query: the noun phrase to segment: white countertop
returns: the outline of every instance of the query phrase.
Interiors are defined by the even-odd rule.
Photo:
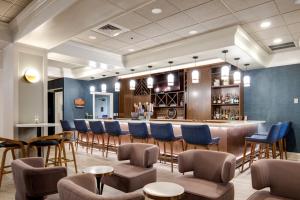
[[[19,123],[15,125],[17,127],[22,128],[20,127],[27,128],[42,127],[55,127],[61,125],[58,123]]]

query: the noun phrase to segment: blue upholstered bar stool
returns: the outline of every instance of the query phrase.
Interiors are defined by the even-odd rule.
[[[73,133],[73,137],[74,139],[76,138],[75,133],[76,129],[72,127],[71,128],[70,122],[67,120],[60,120],[60,122],[63,132],[71,132]]]
[[[290,129],[291,123],[292,122],[283,122],[280,124],[280,128],[278,136],[278,143],[280,154],[280,159],[283,159],[283,152],[285,155],[285,159],[287,159],[287,150],[286,141],[286,137]]]
[[[185,141],[186,147],[185,145],[185,150],[187,150],[189,144],[194,146],[195,149],[198,146],[202,146],[209,150],[209,147],[213,145],[215,145],[216,146],[218,151],[219,151],[219,144],[220,138],[218,137],[213,138],[211,137],[211,133],[209,127],[206,125],[181,125],[181,129],[183,140]]]
[[[243,171],[246,158],[247,147],[250,143],[251,150],[250,155],[249,167],[250,167],[255,157],[255,148],[258,143],[259,145],[259,160],[261,157],[261,150],[263,145],[265,149],[265,157],[268,158],[269,158],[269,150],[271,146],[272,148],[272,154],[273,158],[276,158],[276,143],[278,140],[279,136],[279,132],[281,125],[279,124],[275,124],[273,125],[272,125],[267,135],[257,134],[255,134],[249,137],[245,137],[245,141],[244,148],[242,164],[242,171]]]
[[[116,144],[115,139],[117,137],[119,146],[121,143],[121,136],[126,135],[129,133],[126,131],[122,131],[120,126],[119,121],[104,121],[105,129],[105,130],[107,134],[107,145],[106,158],[108,155],[108,150],[110,143],[110,138],[112,137],[114,142],[113,149],[114,147],[117,152],[117,148]]]
[[[98,142],[98,146],[100,144],[99,139],[100,136],[102,140],[102,153],[104,157],[105,147],[105,142],[104,138],[105,132],[103,125],[101,121],[91,121],[89,122],[91,133],[92,131],[92,138],[91,155],[93,151],[94,139],[96,135],[96,137]],[[100,151],[100,148],[99,149]]]
[[[159,146],[159,142],[162,142],[164,147],[164,156],[166,161],[166,143],[170,144],[171,156],[171,172],[173,172],[173,143],[176,141],[181,141],[182,143],[182,148],[184,151],[183,141],[181,135],[180,137],[176,137],[174,136],[173,127],[171,123],[166,123],[162,124],[158,123],[150,123],[151,136],[152,136],[156,144]]]
[[[131,137],[131,143],[133,143],[134,139],[139,139],[148,143],[148,140],[150,136],[148,132],[147,124],[144,122],[142,123],[128,123],[129,132]]]
[[[89,141],[89,134],[90,132],[88,128],[85,120],[74,120],[74,124],[76,129],[78,133],[77,140],[76,149],[78,149],[78,144],[79,142],[87,144],[86,145],[86,150],[88,153]],[[86,139],[86,140],[84,143],[83,137],[87,138]]]

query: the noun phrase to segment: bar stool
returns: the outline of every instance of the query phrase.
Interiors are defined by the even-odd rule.
[[[279,132],[281,124],[275,124],[273,125],[272,125],[267,135],[257,134],[255,134],[249,137],[245,137],[245,141],[244,148],[242,164],[242,171],[243,171],[246,158],[246,153],[248,144],[250,144],[251,149],[250,156],[249,167],[250,167],[255,157],[255,148],[258,143],[259,145],[259,154],[258,158],[260,159],[262,154],[262,146],[264,146],[265,150],[265,157],[268,158],[269,158],[269,154],[270,146],[272,147],[272,157],[275,158],[276,158],[276,143],[278,140]]]
[[[76,129],[78,133],[76,145],[76,150],[78,149],[78,145],[79,141],[80,143],[84,143],[86,144],[86,150],[88,153],[89,141],[89,134],[90,132],[88,128],[85,120],[74,120],[74,124]],[[84,142],[83,137],[83,135],[86,139],[86,141]]]
[[[94,140],[95,136],[96,136],[98,143],[99,146],[99,137],[101,137],[102,141],[102,154],[104,158],[105,146],[105,142],[104,138],[105,132],[103,125],[101,121],[90,121],[89,123],[92,134],[92,138],[91,155],[93,151]],[[100,147],[99,150],[100,152]]]
[[[30,157],[30,151],[33,147],[37,149],[39,148],[41,149],[47,147],[47,151],[46,155],[45,166],[46,167],[51,164],[55,165],[56,166],[61,166],[61,150],[60,145],[62,138],[61,140],[61,136],[57,135],[52,135],[50,136],[46,136],[36,137],[30,140],[27,145],[27,156]],[[49,158],[50,156],[51,147],[54,147],[55,152],[54,157],[55,158]],[[49,161],[52,161],[52,163],[49,163]]]
[[[60,120],[61,125],[63,132],[72,132],[73,134],[73,138],[76,138],[75,131],[77,130],[74,128],[72,128],[68,120]]]
[[[128,126],[130,135],[131,143],[133,143],[134,139],[138,139],[144,141],[146,142],[144,143],[148,143],[148,140],[150,136],[148,132],[147,124],[144,122],[142,123],[128,123]]]
[[[291,123],[292,122],[281,122],[281,124],[278,136],[278,141],[279,151],[280,159],[283,159],[283,152],[285,155],[285,159],[287,159],[287,152],[286,141],[286,137],[290,129]]]
[[[177,137],[174,136],[173,127],[171,123],[160,124],[156,123],[150,123],[151,136],[152,136],[155,142],[158,146],[159,148],[159,142],[161,142],[163,143],[164,151],[164,160],[166,160],[166,143],[170,144],[171,156],[171,172],[173,172],[173,143],[181,140],[182,144],[182,149],[184,152],[184,147],[182,138],[181,136]],[[161,152],[160,155],[161,157]]]
[[[117,152],[117,147],[115,141],[115,137],[117,137],[119,146],[121,143],[121,136],[129,134],[128,133],[128,131],[122,131],[120,126],[119,121],[104,121],[105,129],[107,134],[108,134],[107,138],[107,142],[106,157],[108,156],[108,150],[110,142],[110,137],[112,137],[114,141],[113,149],[114,147],[116,152]]]
[[[61,150],[60,150],[63,154],[63,156],[61,156],[61,163],[64,163],[66,168],[68,162],[73,162],[74,164],[75,169],[75,173],[77,173],[77,164],[76,160],[74,144],[72,144],[76,141],[74,140],[72,132],[63,132],[65,133],[60,133],[56,134],[56,135],[61,137],[60,144],[60,146]],[[67,158],[65,147],[65,144],[69,144],[69,147],[71,147],[72,157],[71,159]]]
[[[5,165],[7,153],[10,151],[11,151],[12,157],[14,161],[16,158],[15,151],[16,149],[20,149],[22,153],[22,157],[25,157],[26,155],[24,145],[26,145],[26,143],[22,141],[7,139],[9,138],[4,138],[0,137],[0,148],[4,148],[2,155],[1,163],[0,168],[0,188],[2,183],[2,178],[4,174],[12,173],[10,172],[12,171],[7,171],[4,169],[11,167],[10,165]]]
[[[218,137],[213,138],[211,137],[211,133],[208,125],[181,125],[181,130],[183,139],[185,142],[185,150],[187,150],[189,144],[192,145],[194,145],[195,150],[197,146],[201,146],[205,147],[208,151],[210,149],[209,147],[214,145],[217,147],[217,151],[219,151],[219,144],[220,138]]]

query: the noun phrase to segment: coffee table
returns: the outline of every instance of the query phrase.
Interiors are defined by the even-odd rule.
[[[100,166],[93,166],[85,168],[81,171],[84,173],[89,173],[95,175],[97,182],[97,188],[99,192],[100,196],[102,194],[104,185],[101,181],[102,178],[106,175],[112,175],[114,170],[114,168],[110,166],[98,165]]]
[[[143,191],[145,196],[151,199],[158,200],[175,200],[179,199],[183,196],[184,192],[184,188],[181,186],[177,184],[169,182],[153,182],[155,183],[151,183],[144,186]]]

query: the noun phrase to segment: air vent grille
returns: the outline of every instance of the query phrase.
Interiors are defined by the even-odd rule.
[[[294,42],[289,42],[285,43],[276,45],[270,45],[269,48],[273,51],[285,49],[290,48],[296,47]]]
[[[120,31],[121,29],[117,27],[110,24],[106,24],[106,25],[99,28],[98,29],[98,30],[102,30],[107,31],[107,30],[114,31]]]
[[[94,29],[92,29],[99,33],[106,35],[110,37],[114,37],[122,33],[129,31],[129,30],[119,25],[112,23],[106,23],[108,24],[103,24],[99,26]]]

